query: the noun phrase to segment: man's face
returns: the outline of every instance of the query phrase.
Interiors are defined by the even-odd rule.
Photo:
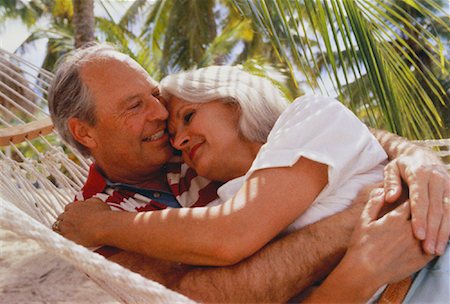
[[[134,61],[126,55],[116,52],[109,52],[106,57],[87,64],[81,70],[81,76],[93,96],[96,108],[97,123],[88,130],[95,143],[90,150],[97,163],[105,172],[109,178],[118,181],[133,183],[141,182],[153,175],[165,164],[172,155],[172,151],[166,130],[166,121],[168,113],[164,105],[160,102],[158,84]]]

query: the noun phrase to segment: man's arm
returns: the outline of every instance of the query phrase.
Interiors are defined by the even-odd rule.
[[[416,144],[396,135],[384,131],[372,129],[371,131],[383,147],[392,161],[385,167],[385,186],[386,199],[388,203],[396,201],[400,197],[402,190],[402,181],[408,185],[411,204],[412,224],[415,236],[420,240],[424,240],[423,245],[425,251],[430,254],[443,254],[450,234],[450,208],[445,201],[450,201],[450,177],[445,166],[439,157],[430,149]]]
[[[344,254],[356,221],[362,211],[362,204],[357,204],[343,212],[306,227],[283,238],[270,243],[254,255],[238,264],[232,266],[219,268],[195,268],[169,286],[195,300],[203,301],[238,302],[285,302],[304,289],[323,279],[337,264]]]
[[[236,265],[225,267],[196,267],[164,262],[129,253],[122,253],[111,258],[113,261],[153,279],[195,300],[203,302],[281,302],[286,301],[299,292],[324,278],[334,267],[344,254],[354,227],[368,196],[368,190],[362,193],[351,207],[345,211],[320,221],[268,244],[256,254]]]
[[[421,153],[422,157],[426,157],[429,163],[443,164],[439,157],[428,148],[419,145],[412,142],[407,139],[392,133],[382,130],[370,128],[371,133],[373,134],[385,151],[390,161],[401,156],[413,155],[417,153]]]

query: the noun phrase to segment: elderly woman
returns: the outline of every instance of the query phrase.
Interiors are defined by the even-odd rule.
[[[209,230],[193,231],[191,227],[185,235],[179,235],[180,246],[212,248],[219,239],[221,243],[221,252],[235,262],[255,252],[290,224],[294,230],[345,208],[354,199],[361,188],[383,178],[383,164],[386,159],[385,153],[366,127],[348,110],[338,102],[330,98],[314,96],[299,98],[290,106],[275,87],[266,79],[246,73],[235,67],[210,67],[166,77],[161,83],[161,93],[165,100],[170,113],[169,130],[173,146],[182,152],[184,161],[200,175],[215,180],[226,182],[219,190],[221,208],[191,210],[192,217],[173,219],[175,226],[189,228],[199,218],[204,218]],[[448,237],[447,226],[439,236],[446,241]],[[439,253],[444,253],[441,247]]]
[[[215,238],[225,244],[223,251],[231,255],[233,263],[241,260],[259,249],[284,228],[298,229],[346,208],[364,186],[382,180],[386,154],[367,128],[352,113],[336,100],[317,96],[309,96],[297,99],[290,106],[268,80],[254,76],[232,67],[209,67],[203,69],[169,76],[161,82],[161,92],[170,113],[169,128],[172,144],[177,149],[182,151],[184,161],[200,175],[215,180],[226,182],[218,191],[222,210],[210,218],[208,229],[193,233],[192,237],[185,235],[176,241],[192,242],[192,247],[201,246],[204,239],[211,244]],[[372,219],[379,216],[380,204],[370,211]],[[409,220],[408,202],[399,207]],[[323,286],[329,286],[334,275]],[[197,221],[193,215],[192,226]]]
[[[362,187],[383,180],[383,165],[387,157],[383,149],[367,128],[347,109],[339,102],[330,98],[314,96],[299,98],[290,106],[275,87],[266,79],[254,76],[232,67],[211,67],[167,77],[161,83],[162,96],[167,100],[170,114],[169,129],[173,146],[182,152],[184,161],[200,175],[210,179],[226,182],[218,191],[221,201],[241,210],[235,214],[250,212],[239,220],[233,214],[216,220],[225,222],[217,226],[219,235],[229,225],[237,224],[237,235],[245,235],[252,231],[252,236],[241,245],[237,241],[229,250],[238,252],[242,250],[243,257],[258,249],[295,220],[290,228],[297,229],[348,207]],[[239,196],[245,196],[254,191],[250,188],[258,189],[252,200],[239,208]],[[279,200],[280,193],[287,193],[285,199]],[[261,183],[270,184],[272,187],[260,187]],[[226,238],[236,238],[227,234]],[[225,240],[225,245],[233,241]],[[264,223],[271,222],[268,228]],[[252,225],[252,219],[258,220]]]

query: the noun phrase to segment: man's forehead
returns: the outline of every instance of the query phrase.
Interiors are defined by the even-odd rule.
[[[125,66],[134,71],[132,72],[138,73],[143,76],[151,83],[155,86],[159,86],[158,82],[151,77],[141,66],[137,62],[127,55],[123,53],[113,50],[106,50],[101,52],[101,54],[95,54],[93,59],[87,61],[81,68],[81,74],[85,74],[83,76],[96,78],[97,74],[107,74],[114,75],[114,69],[116,69],[121,65]]]
[[[150,91],[157,90],[158,84],[138,63],[125,54],[113,51],[105,51],[93,60],[88,61],[82,66],[80,71],[82,79],[88,87],[95,100],[107,100],[110,107],[114,105],[118,106],[123,103],[140,94],[148,94]]]

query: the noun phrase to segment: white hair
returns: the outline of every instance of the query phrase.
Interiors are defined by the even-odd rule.
[[[267,79],[250,74],[237,67],[223,66],[212,66],[200,69],[167,76],[160,82],[161,96],[168,100],[173,96],[192,103],[204,103],[214,101],[220,101],[237,104],[240,108],[239,131],[247,140],[263,143],[267,142],[267,138],[277,119],[286,108],[288,104],[287,100],[283,97],[278,89]]]

